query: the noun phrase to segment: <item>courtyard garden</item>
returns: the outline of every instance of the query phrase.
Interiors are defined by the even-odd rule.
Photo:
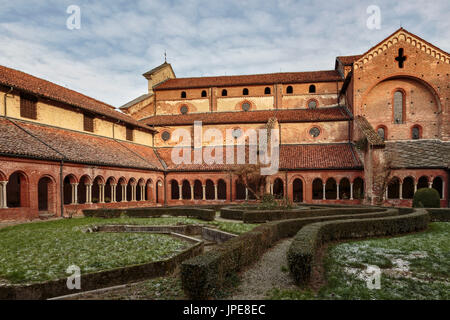
[[[82,273],[87,273],[120,267],[145,263],[168,258],[184,250],[190,245],[186,242],[163,234],[137,233],[121,233],[85,232],[90,228],[103,224],[136,225],[169,225],[192,224],[207,225],[228,232],[238,234],[251,230],[255,225],[222,221],[203,221],[185,217],[137,218],[120,217],[111,219],[95,218],[84,218],[64,219],[51,221],[21,224],[0,229],[0,283],[28,283],[39,282],[67,277],[66,270],[70,265],[76,265],[80,267]]]
[[[389,238],[383,238],[332,244],[326,249],[323,258],[323,281],[317,291],[310,288],[275,287],[266,292],[266,298],[271,299],[377,299],[427,299],[450,300],[450,222],[435,222],[430,224],[428,229],[424,232]],[[367,266],[378,266],[381,270],[380,289],[369,289],[366,284],[367,274]]]

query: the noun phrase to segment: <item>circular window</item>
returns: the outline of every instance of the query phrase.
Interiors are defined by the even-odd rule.
[[[163,141],[167,141],[169,140],[171,136],[169,132],[168,131],[164,131],[161,135],[161,137]]]
[[[314,127],[310,129],[309,133],[312,137],[316,138],[315,137],[319,136],[320,132],[320,129],[316,127]]]
[[[313,109],[315,109],[317,106],[317,102],[314,100],[310,100],[308,103],[308,108]]]
[[[183,105],[180,109],[181,114],[187,114],[188,112],[188,107],[185,105]]]
[[[250,104],[251,103],[245,102],[242,104],[242,107],[243,111],[249,111],[251,107]]]
[[[238,138],[241,137],[242,133],[242,130],[239,128],[237,128],[233,130],[232,135],[236,140]]]

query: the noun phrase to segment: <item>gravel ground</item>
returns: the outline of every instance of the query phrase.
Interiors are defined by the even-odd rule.
[[[258,262],[245,271],[240,275],[241,283],[234,294],[229,298],[233,300],[256,300],[265,299],[267,291],[275,288],[286,289],[296,289],[295,284],[289,273],[286,253],[292,241],[292,237],[290,239],[279,241],[273,248],[266,252]]]

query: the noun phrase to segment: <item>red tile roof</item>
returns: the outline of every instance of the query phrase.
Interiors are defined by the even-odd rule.
[[[40,159],[55,160],[63,160],[71,162],[120,167],[124,167],[146,169],[161,169],[163,168],[153,149],[153,148],[108,138],[52,127],[26,122],[13,120],[16,125],[6,119],[0,118],[0,154],[9,156],[28,157]]]
[[[129,124],[149,130],[149,128],[141,125],[141,124],[131,117],[115,110],[116,109],[112,106],[82,94],[43,79],[38,78],[23,72],[3,66],[0,66],[0,84],[33,94],[40,96],[56,101],[68,104],[79,108],[88,111],[109,117],[123,122]]]
[[[154,90],[179,89],[190,88],[224,87],[247,85],[265,85],[276,84],[303,83],[318,82],[341,81],[343,80],[339,73],[335,70],[328,70],[324,71],[294,72],[250,75],[220,76],[210,77],[203,77],[181,78],[170,79],[154,87]]]
[[[337,59],[338,59],[345,65],[352,65],[354,62],[355,61],[362,57],[362,55],[354,55],[350,56],[338,56]]]
[[[201,121],[205,124],[213,124],[252,123],[266,123],[270,117],[276,117],[279,122],[302,122],[325,121],[335,121],[350,120],[351,118],[347,113],[344,107],[331,107],[329,108],[305,109],[290,109],[268,110],[242,112],[244,111],[228,112],[195,113],[183,115],[159,115],[140,120],[144,124],[155,126],[184,125],[191,125],[196,121]]]
[[[362,132],[367,139],[370,144],[374,146],[385,146],[385,145],[384,141],[374,129],[365,117],[361,116],[362,115],[357,115],[355,118],[355,122]]]
[[[357,155],[353,146],[349,144],[305,144],[301,145],[280,145],[280,160],[279,164],[280,169],[288,169],[292,170],[297,169],[358,169],[362,168],[362,163]],[[199,164],[175,164],[172,160],[171,154],[174,149],[181,153],[182,148],[161,148],[156,149],[160,156],[167,166],[167,169],[173,171],[228,171],[234,167],[230,164],[213,164],[209,165],[205,163]],[[191,159],[194,159],[192,148],[184,148],[187,152],[191,151]],[[214,147],[203,147],[202,155],[205,150],[210,150]],[[223,150],[223,158],[225,162],[226,150]],[[248,159],[248,147],[246,153],[246,159]],[[235,157],[237,152],[235,149]]]

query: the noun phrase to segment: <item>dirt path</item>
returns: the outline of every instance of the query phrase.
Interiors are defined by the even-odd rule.
[[[239,299],[244,300],[248,300],[265,299],[267,291],[274,288],[291,289],[295,289],[296,287],[292,278],[289,274],[286,253],[293,239],[287,239],[279,242],[271,249],[265,253],[259,261],[241,274],[241,283],[234,294],[229,298],[235,300]]]

